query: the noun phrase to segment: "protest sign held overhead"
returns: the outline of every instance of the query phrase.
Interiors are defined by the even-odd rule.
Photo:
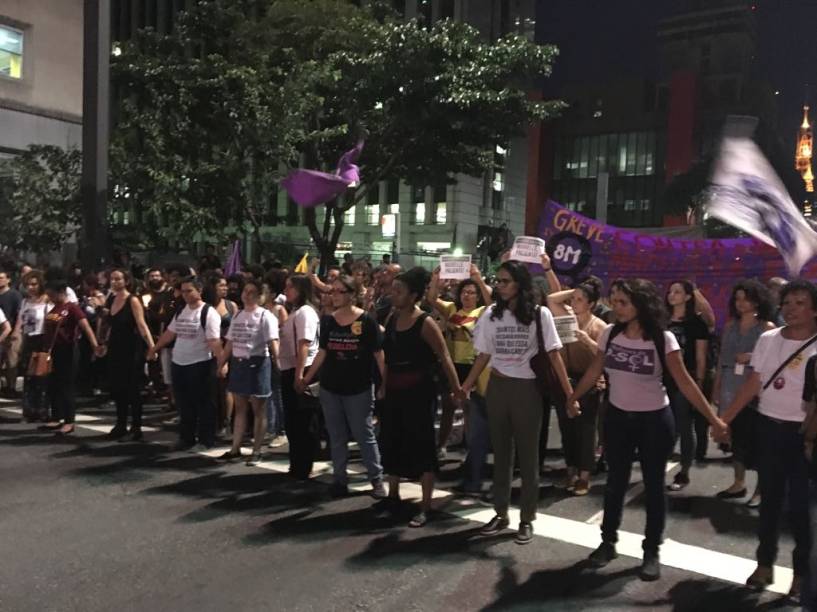
[[[542,254],[545,252],[545,242],[542,238],[527,236],[518,236],[515,240],[511,250],[510,259],[523,262],[534,263],[540,263]]]
[[[471,266],[471,255],[440,255],[440,279],[447,280],[464,280],[470,278]]]

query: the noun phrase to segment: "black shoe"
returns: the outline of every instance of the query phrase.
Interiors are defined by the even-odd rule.
[[[178,452],[187,451],[192,448],[194,444],[180,440],[173,445],[171,449],[174,452]]]
[[[515,539],[515,543],[519,545],[524,545],[530,543],[532,540],[533,532],[532,523],[528,522],[520,522],[520,523],[517,535]]]
[[[496,515],[492,520],[480,529],[480,535],[487,536],[495,535],[508,528],[509,524],[509,518]]]
[[[683,489],[690,484],[690,480],[689,475],[683,472],[679,472],[675,477],[672,483],[666,487],[671,491],[679,491]]]
[[[643,561],[639,574],[640,579],[643,581],[654,581],[660,579],[660,561],[658,552],[644,552]]]
[[[741,490],[735,491],[724,490],[717,493],[716,497],[720,499],[736,499],[745,497],[747,493],[747,488],[742,488]]]
[[[610,562],[618,557],[618,555],[614,544],[609,542],[602,542],[600,546],[587,557],[593,567],[600,568],[605,567]]]
[[[263,458],[261,452],[253,452],[250,456],[245,463],[246,466],[257,466],[262,462]]]
[[[596,474],[605,473],[608,471],[607,463],[604,457],[600,457],[597,462],[596,467]]]
[[[138,442],[143,440],[143,434],[141,430],[131,430],[129,437],[129,440],[134,442]]]
[[[127,429],[124,427],[115,426],[107,435],[108,438],[118,440],[124,438],[127,434]]]
[[[236,459],[240,459],[242,455],[240,451],[236,452],[232,451],[233,450],[228,450],[221,455],[217,457],[217,461],[227,462],[228,463]]]

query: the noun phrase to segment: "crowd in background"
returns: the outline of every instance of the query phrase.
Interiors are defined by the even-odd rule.
[[[649,281],[622,278],[606,288],[593,276],[563,289],[545,254],[541,262],[545,276],[533,278],[527,265],[507,258],[488,279],[473,265],[468,280],[443,281],[439,270],[403,269],[386,256],[377,264],[347,256],[320,269],[318,260],[298,274],[273,259],[225,277],[220,259],[210,248],[195,267],[179,263],[140,269],[130,263],[87,274],[78,266],[40,270],[10,262],[0,273],[0,332],[3,396],[21,398],[24,420],[60,435],[74,434],[77,394],[107,396],[116,406],[116,423],[108,435],[116,441],[142,441],[142,403],[164,403],[178,428],[177,451],[203,452],[222,442],[230,447],[218,459],[257,465],[265,460],[265,448],[287,445],[291,477],[309,480],[325,439],[333,465],[332,496],[348,494],[349,440],[356,441],[377,506],[386,513],[400,503],[400,480],[419,480],[423,498],[409,525],[422,528],[433,516],[432,494],[440,461],[445,460],[456,414],[461,410],[465,423],[462,494],[486,497],[497,514],[481,531],[490,536],[509,527],[508,513],[515,467],[521,479],[519,545],[532,541],[552,409],[558,418],[566,471],[558,485],[574,496],[588,495],[593,473],[607,472],[601,545],[589,557],[598,568],[615,559],[617,536],[633,462],[641,462],[647,512],[641,578],[652,581],[660,576],[659,550],[666,520],[666,491],[677,494],[690,484],[695,464],[707,458],[710,432],[722,453],[731,454],[735,479],[717,495],[722,499],[746,499],[748,507],[759,508],[757,568],[747,582],[754,589],[770,585],[784,506],[794,538],[792,597],[811,601],[812,543],[809,508],[817,508],[811,459],[817,424],[814,414],[817,323],[817,288],[808,282],[742,280],[734,285],[726,324],[716,332],[715,312],[691,282],[682,278],[660,291]],[[680,441],[680,470],[666,483],[667,461]],[[567,317],[576,321],[567,335],[555,323]],[[758,471],[758,485],[749,493],[747,471]],[[493,457],[490,491],[484,489],[490,453]],[[544,360],[552,375],[544,382],[538,368]]]

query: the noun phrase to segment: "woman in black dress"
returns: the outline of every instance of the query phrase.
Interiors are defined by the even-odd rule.
[[[109,276],[112,292],[106,301],[102,322],[107,332],[107,341],[104,346],[107,358],[109,381],[111,395],[116,405],[117,423],[108,436],[121,441],[130,440],[137,441],[142,439],[142,417],[141,384],[144,376],[145,346],[153,348],[153,338],[146,323],[142,304],[136,296],[130,293],[131,276],[128,272],[120,269],[114,269]],[[129,433],[127,427],[128,412],[131,414],[131,428]]]
[[[417,306],[425,292],[431,275],[423,268],[414,268],[394,278],[391,293],[393,311],[386,322],[384,346],[386,366],[385,387],[385,403],[381,421],[381,434],[380,443],[383,469],[389,484],[389,500],[399,500],[399,478],[419,479],[422,487],[422,500],[419,513],[409,523],[409,527],[422,527],[426,523],[434,485],[435,472],[438,468],[434,424],[436,389],[432,376],[433,368],[440,361],[452,392],[457,398],[461,393],[459,381],[441,331],[431,318]]]

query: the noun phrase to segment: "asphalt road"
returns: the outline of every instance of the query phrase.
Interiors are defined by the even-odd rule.
[[[640,536],[644,520],[638,470],[634,470],[618,559],[599,572],[588,569],[583,561],[597,542],[604,476],[596,477],[590,496],[575,499],[551,486],[551,477],[543,477],[535,542],[523,548],[514,544],[512,531],[489,539],[475,533],[492,514],[488,504],[464,500],[450,493],[459,480],[458,454],[453,452],[441,471],[437,503],[440,510],[424,529],[405,527],[414,510],[409,503],[395,515],[377,513],[359,478],[359,492],[339,501],[328,498],[327,474],[304,484],[286,477],[286,447],[270,450],[269,461],[254,469],[240,464],[221,465],[208,456],[169,452],[174,436],[156,407],[148,408],[148,443],[118,444],[103,438],[113,419],[111,408],[84,408],[76,435],[63,439],[19,422],[19,407],[10,401],[0,405],[0,610],[18,612],[56,610],[223,611],[262,610],[713,610],[794,609],[777,593],[752,594],[740,585],[754,566],[756,512],[740,504],[715,500],[712,495],[729,484],[731,471],[715,449],[704,467],[694,469],[692,486],[671,498],[661,581],[646,584],[637,577]],[[790,578],[791,540],[783,535],[775,590],[786,592]],[[555,451],[547,462],[557,469],[561,462]],[[559,446],[554,423],[551,445]]]

